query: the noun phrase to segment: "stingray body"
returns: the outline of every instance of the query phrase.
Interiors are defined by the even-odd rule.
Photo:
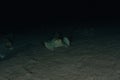
[[[66,47],[70,46],[70,40],[66,37],[61,38],[57,37],[58,38],[53,38],[52,40],[45,42],[44,43],[45,47],[50,50],[53,51],[56,49],[54,48],[62,47]]]

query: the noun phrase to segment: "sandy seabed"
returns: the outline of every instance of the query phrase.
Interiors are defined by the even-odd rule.
[[[107,36],[79,39],[75,42],[74,40],[69,48],[58,48],[54,51],[50,51],[44,47],[40,41],[41,40],[36,38],[36,41],[32,41],[34,45],[30,45],[26,46],[28,48],[21,51],[18,51],[16,55],[13,57],[7,60],[4,60],[0,62],[0,80],[120,80],[120,40],[119,35],[115,35],[117,36]]]

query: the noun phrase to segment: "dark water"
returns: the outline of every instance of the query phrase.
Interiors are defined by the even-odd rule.
[[[14,45],[18,47],[28,43],[25,43],[31,40],[30,39],[30,35],[32,38],[34,34],[36,34],[40,36],[38,37],[43,37],[47,39],[49,37],[53,37],[56,33],[64,35],[62,36],[66,36],[70,37],[71,40],[74,40],[81,36],[86,37],[86,33],[88,37],[89,37],[91,33],[95,35],[91,35],[93,36],[107,36],[105,37],[112,35],[119,35],[120,33],[120,28],[119,19],[111,18],[104,18],[100,17],[96,18],[90,18],[84,17],[80,18],[49,18],[45,20],[46,19],[36,22],[1,22],[0,26],[0,33],[1,39],[5,37],[4,36],[11,34],[15,35],[14,36],[13,38],[14,42]],[[6,55],[11,54],[16,55],[12,52],[10,52],[6,50],[2,50],[3,53],[1,53]],[[29,35],[29,39],[28,37]]]

